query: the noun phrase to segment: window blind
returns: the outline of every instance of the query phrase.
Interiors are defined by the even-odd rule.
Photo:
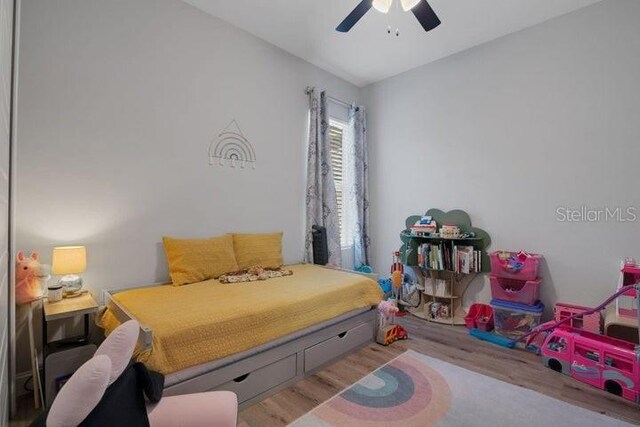
[[[344,191],[343,148],[343,127],[334,122],[330,122],[330,139],[331,161],[332,170],[334,178],[336,193],[339,226],[341,231],[341,237],[342,245],[345,246],[345,234],[343,229],[344,221]]]

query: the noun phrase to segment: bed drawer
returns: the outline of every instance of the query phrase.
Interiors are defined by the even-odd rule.
[[[293,354],[272,364],[263,367],[244,375],[238,377],[217,387],[218,390],[227,390],[235,392],[237,395],[239,404],[246,401],[270,389],[279,385],[296,376],[296,367],[297,355]]]
[[[373,340],[374,326],[372,323],[365,323],[348,330],[309,348],[304,351],[304,366],[305,372],[310,371],[350,350]]]

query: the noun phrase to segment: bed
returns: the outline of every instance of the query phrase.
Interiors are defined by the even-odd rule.
[[[374,280],[359,274],[307,264],[287,266],[294,275],[256,282],[225,284],[212,280],[176,287],[165,285],[145,287],[119,291],[105,291],[106,310],[100,321],[107,334],[124,321],[135,318],[141,325],[140,344],[135,357],[166,376],[165,393],[169,395],[223,389],[235,391],[242,405],[246,406],[314,372],[331,361],[372,341],[375,333],[376,319],[374,307],[381,299],[381,291]]]

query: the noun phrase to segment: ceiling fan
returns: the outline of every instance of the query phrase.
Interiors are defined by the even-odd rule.
[[[343,32],[348,32],[372,7],[383,13],[388,13],[393,3],[393,0],[362,0],[356,7],[344,20],[336,29],[336,31]],[[426,32],[437,27],[441,22],[440,20],[426,0],[399,0],[405,12],[411,10]]]

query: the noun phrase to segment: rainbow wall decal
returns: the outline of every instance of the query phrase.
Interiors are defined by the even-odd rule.
[[[212,141],[209,147],[209,164],[213,166],[216,162],[222,166],[228,163],[233,169],[238,165],[243,169],[248,163],[254,170],[256,159],[255,152],[252,145],[243,134],[236,120],[234,118],[229,124],[218,136],[216,140]]]

